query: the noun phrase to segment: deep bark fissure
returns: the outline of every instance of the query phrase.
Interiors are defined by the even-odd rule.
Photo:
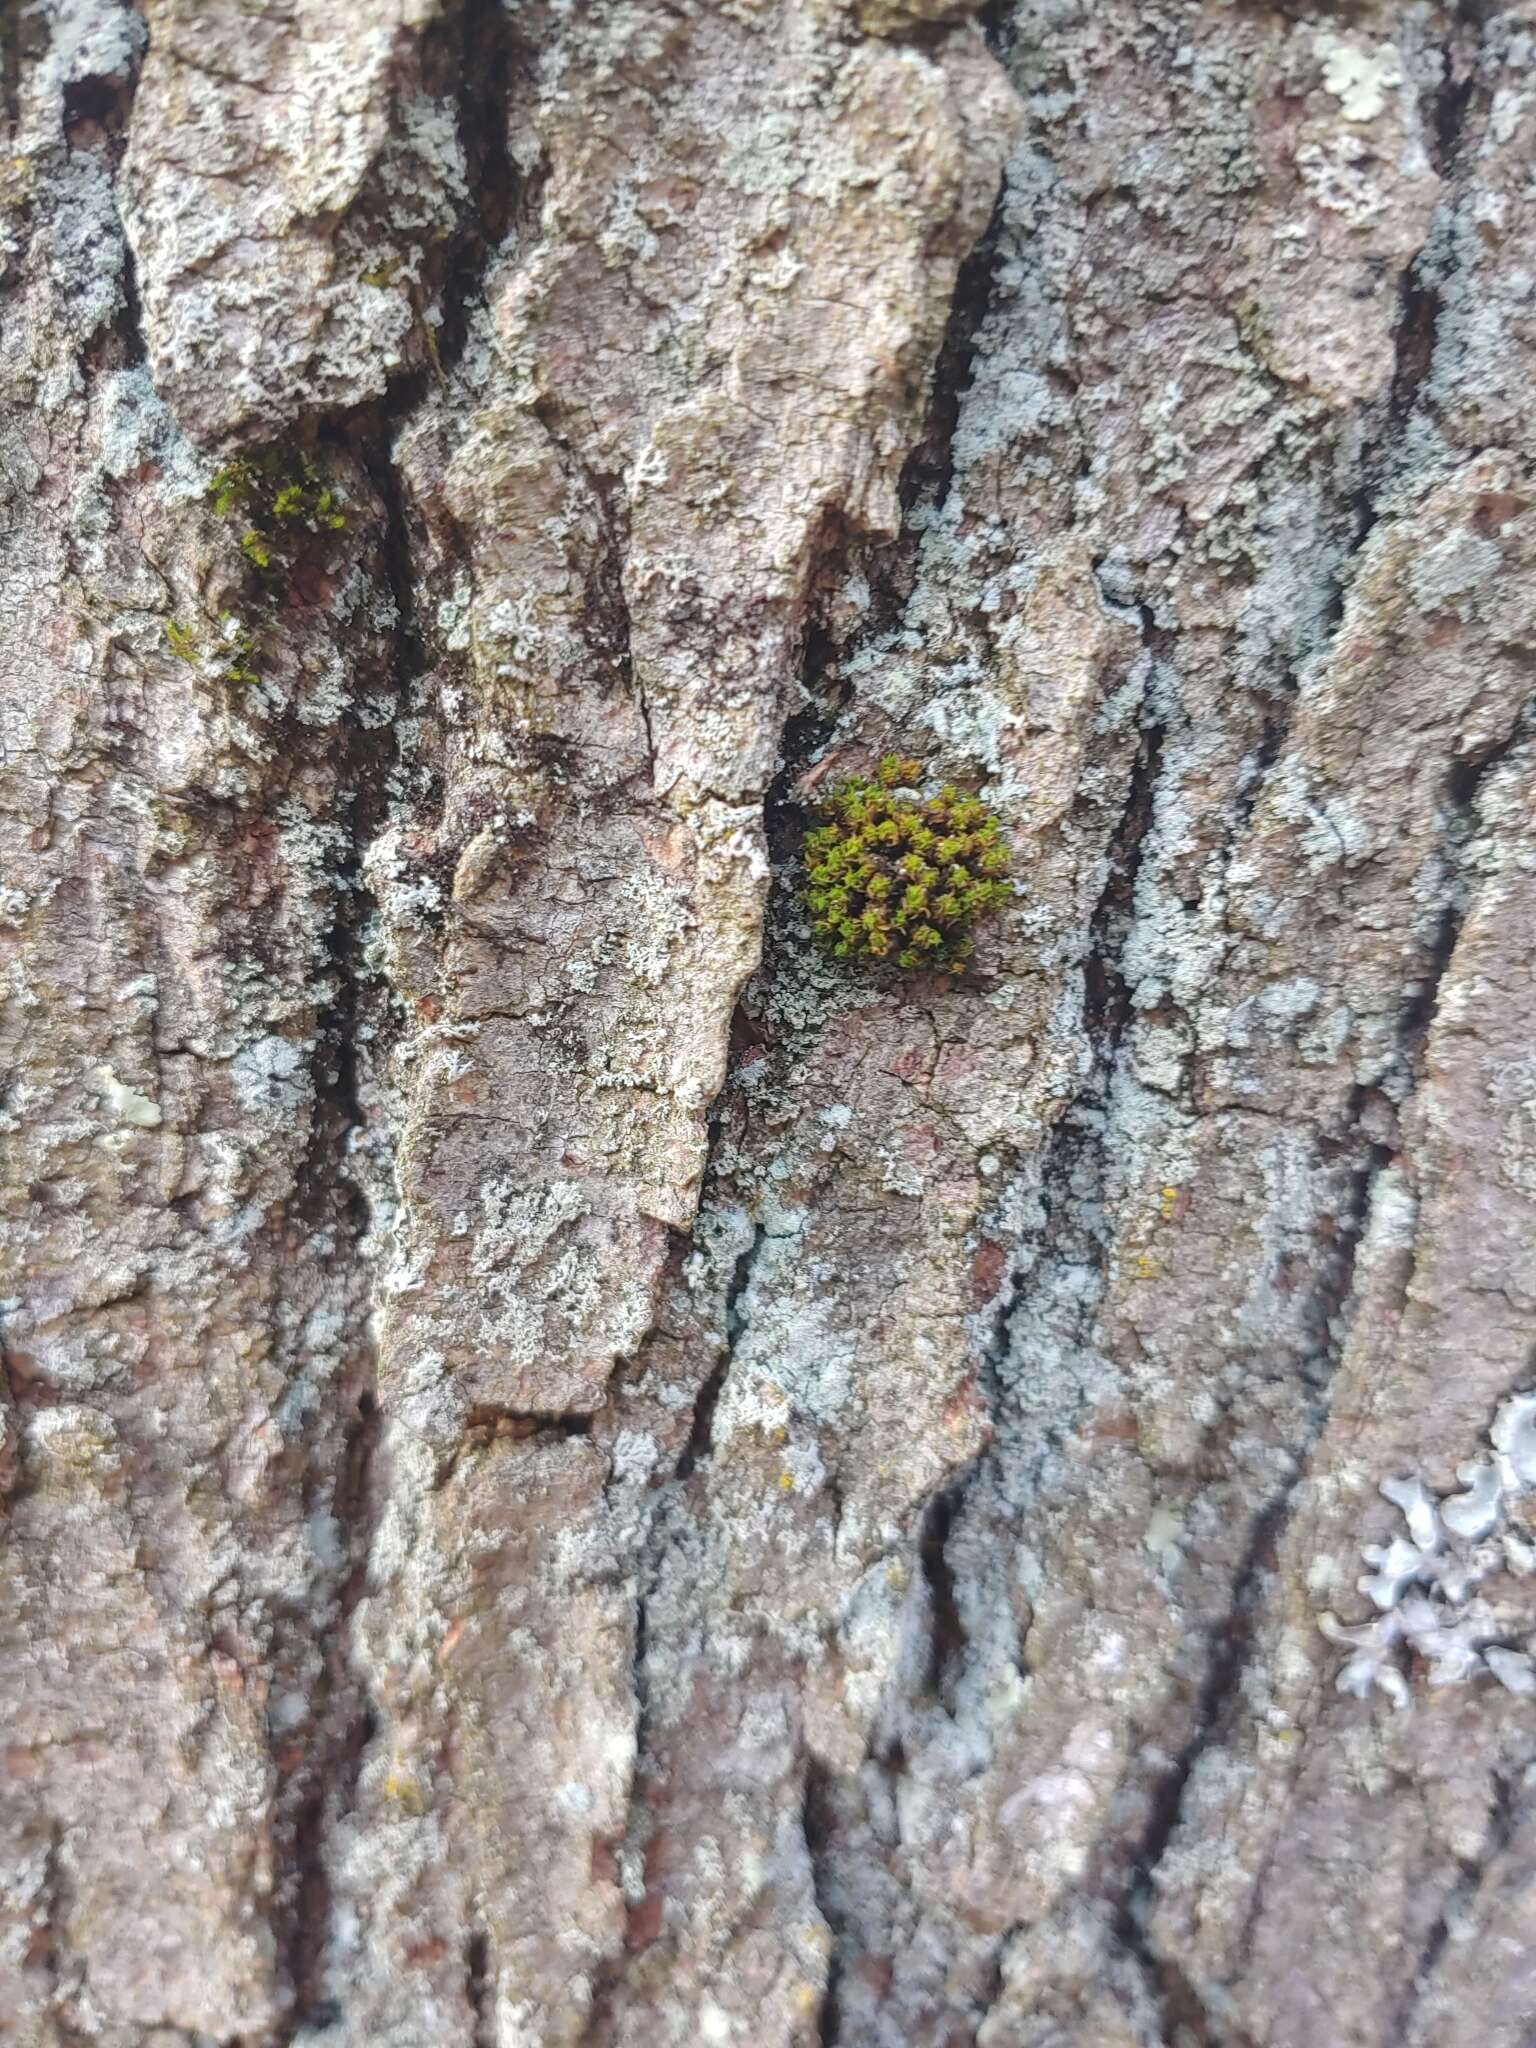
[[[1264,1561],[1282,1527],[1303,1470],[1299,1463],[1296,1474],[1257,1515],[1237,1570],[1226,1612],[1211,1635],[1212,1653],[1195,1701],[1192,1731],[1152,1795],[1146,1824],[1121,1861],[1127,1879],[1114,1902],[1113,1937],[1137,1965],[1161,2016],[1164,2039],[1175,2042],[1182,2027],[1200,2048],[1250,2048],[1245,2035],[1217,2026],[1191,1979],[1176,1959],[1155,1949],[1145,1924],[1153,1900],[1156,1870],[1179,1824],[1190,1776],[1205,1749],[1219,1737],[1224,1714],[1237,1693],[1261,1591]]]
[[[1440,839],[1443,865],[1443,897],[1434,931],[1425,945],[1422,962],[1412,980],[1398,1021],[1397,1039],[1410,1089],[1422,1080],[1428,1039],[1438,1012],[1442,985],[1453,961],[1472,901],[1466,858],[1480,831],[1479,802],[1484,784],[1530,735],[1536,704],[1535,697],[1526,704],[1506,735],[1463,759],[1451,761],[1443,786]]]
[[[0,1448],[0,1517],[8,1516],[15,1508],[27,1484],[26,1466],[19,1435],[23,1398],[23,1381],[6,1346],[4,1318],[0,1316],[0,1393],[4,1398],[0,1405],[0,1426],[5,1432],[5,1439]]]
[[[95,337],[86,351],[86,369],[143,366],[147,356],[134,252],[124,228],[116,195],[116,177],[125,152],[147,39],[135,51],[125,73],[90,74],[71,80],[63,89],[61,111],[62,140],[68,152],[101,158],[112,180],[112,203],[118,230],[118,287],[122,303],[108,327]]]
[[[21,119],[22,29],[25,17],[19,8],[10,8],[0,15],[0,103],[4,110],[8,138],[15,135]]]
[[[1424,1938],[1411,1971],[1406,1973],[1402,1997],[1393,2016],[1390,2040],[1406,2040],[1411,2021],[1424,1996],[1456,1922],[1481,1887],[1491,1867],[1512,1842],[1519,1808],[1516,1784],[1502,1772],[1494,1775],[1492,1804],[1484,1840],[1475,1856],[1458,1860],[1457,1875],[1444,1894],[1440,1909]]]
[[[477,1930],[468,1937],[464,1950],[465,1996],[472,2018],[472,2048],[495,2048],[497,2033],[494,2012],[488,2004],[488,1937],[484,1931]]]
[[[336,1592],[335,1618],[311,1715],[309,1753],[295,1776],[305,1790],[286,1839],[276,1844],[277,1933],[291,2000],[284,2038],[336,2019],[338,2010],[322,1989],[332,1916],[330,1847],[335,1827],[350,1808],[374,1722],[372,1707],[349,1664],[352,1619],[364,1594],[375,1516],[370,1470],[383,1425],[377,1397],[377,1362],[370,1333],[360,1355],[361,1382],[353,1390],[341,1474],[331,1506],[350,1565]],[[375,731],[353,725],[340,777],[347,810],[348,854],[337,876],[337,912],[327,939],[335,997],[318,1024],[316,1104],[311,1141],[296,1180],[297,1214],[344,1225],[345,1256],[356,1270],[371,1220],[366,1192],[348,1170],[349,1145],[368,1124],[360,1066],[373,979],[363,956],[363,932],[372,905],[363,870],[366,847],[385,819],[396,747],[392,726]],[[415,403],[415,391],[404,385],[386,404],[354,418],[336,436],[355,449],[385,513],[375,567],[394,604],[393,684],[396,703],[406,707],[425,659],[417,625],[411,550],[400,480],[390,452],[394,434]]]
[[[688,1437],[676,1467],[675,1478],[685,1481],[693,1472],[701,1459],[707,1457],[712,1445],[714,1416],[729,1367],[732,1346],[728,1344],[720,1353],[713,1367],[700,1385],[694,1404]]]
[[[457,362],[466,340],[466,310],[481,294],[485,270],[509,231],[523,197],[521,180],[507,149],[515,55],[512,14],[500,0],[463,0],[460,24],[461,71],[460,128],[465,147],[468,185],[474,210],[474,227],[466,232],[445,292],[444,325],[438,352],[445,369]]]
[[[1382,483],[1390,471],[1393,450],[1418,407],[1431,372],[1444,305],[1445,279],[1437,274],[1430,243],[1404,268],[1399,281],[1399,312],[1394,341],[1395,359],[1380,446],[1368,453],[1361,479],[1359,549],[1380,516],[1378,504]],[[1455,181],[1476,89],[1483,22],[1478,10],[1458,4],[1451,13],[1453,30],[1465,23],[1473,29],[1473,48],[1467,53],[1465,75],[1458,78],[1455,33],[1441,45],[1442,81],[1426,109],[1425,142],[1432,164],[1446,183],[1435,216],[1454,208],[1458,196]]]
[[[579,2038],[580,2048],[606,2040],[614,2002],[625,1982],[629,1946],[636,1923],[636,1908],[628,1892],[634,1870],[643,1871],[651,1826],[641,1798],[642,1772],[652,1717],[646,1668],[650,1644],[650,1604],[661,1564],[649,1555],[658,1517],[653,1509],[646,1542],[637,1561],[630,1659],[630,1678],[635,1702],[634,1755],[619,1846],[629,1870],[620,1869],[620,1880],[624,1887],[624,1941],[616,1950],[599,1957],[593,1972],[589,2003]]]
[[[368,1551],[361,1538],[370,1528],[369,1476],[380,1428],[379,1409],[371,1391],[358,1395],[356,1415],[347,1428],[342,1474],[332,1505],[333,1517],[352,1544],[352,1563],[337,1593],[335,1630],[327,1651],[324,1677],[311,1715],[315,1734],[310,1757],[301,1769],[310,1779],[288,1836],[287,1919],[281,1920],[284,1883],[273,1884],[280,1911],[278,1931],[291,2004],[283,2035],[289,2041],[300,2027],[319,2028],[339,2018],[339,2008],[321,1989],[332,1907],[328,1854],[330,1829],[353,1800],[364,1753],[375,1729],[372,1711],[359,1694],[345,1662],[351,1621],[365,1590]]]
[[[1536,722],[1536,693],[1527,698],[1506,734],[1450,763],[1445,784],[1446,806],[1451,818],[1451,844],[1460,853],[1479,828],[1477,812],[1484,785],[1531,736]]]
[[[1214,1633],[1215,1653],[1201,1687],[1193,1733],[1163,1781],[1135,1855],[1133,1884],[1117,1912],[1116,1935],[1141,1964],[1162,2005],[1166,2021],[1189,2025],[1201,2001],[1176,1960],[1154,1949],[1144,1929],[1158,1866],[1180,1822],[1185,1790],[1202,1753],[1222,1738],[1227,1714],[1239,1691],[1267,1566],[1328,1415],[1327,1390],[1347,1338],[1358,1252],[1367,1228],[1377,1181],[1396,1156],[1390,1146],[1367,1135],[1378,1092],[1358,1087],[1351,1092],[1343,1129],[1323,1150],[1340,1160],[1365,1152],[1350,1178],[1348,1198],[1330,1242],[1318,1250],[1325,1276],[1314,1288],[1314,1321],[1325,1341],[1314,1380],[1310,1419],[1289,1481],[1261,1511],[1252,1530],[1227,1611]],[[1506,737],[1469,762],[1454,764],[1447,774],[1448,844],[1446,900],[1420,976],[1411,986],[1399,1018],[1397,1034],[1411,1088],[1422,1082],[1425,1049],[1438,1007],[1440,988],[1455,954],[1467,908],[1456,853],[1471,838],[1480,783],[1526,736],[1524,717]],[[1245,2048],[1242,2039],[1223,2034],[1209,2022],[1196,2039]]]
[[[463,1461],[480,1453],[496,1442],[518,1442],[536,1449],[578,1439],[590,1439],[602,1411],[522,1411],[487,1403],[473,1405],[466,1413],[453,1443],[433,1475],[433,1491],[444,1492],[458,1476]]]
[[[1122,968],[1134,921],[1136,889],[1162,771],[1166,726],[1154,716],[1143,726],[1127,780],[1121,812],[1107,841],[1105,879],[1090,919],[1082,969],[1081,1029],[1092,1062],[1074,1097],[1057,1118],[1041,1164],[1036,1200],[1041,1221],[1038,1230],[1018,1248],[1014,1274],[999,1300],[984,1353],[984,1381],[996,1419],[1005,1413],[1009,1400],[1005,1370],[1017,1321],[1028,1311],[1031,1293],[1062,1236],[1072,1240],[1072,1264],[1085,1252],[1095,1266],[1101,1295],[1109,1249],[1096,1235],[1085,1242],[1076,1217],[1082,1206],[1080,1184],[1103,1187],[1109,1093],[1132,1011],[1132,995]],[[1088,1343],[1096,1303],[1083,1302],[1077,1337]],[[997,1452],[985,1451],[975,1470]],[[962,1482],[968,1491],[976,1471]],[[1168,651],[1160,638],[1160,659]]]
[[[836,1836],[835,1791],[831,1774],[819,1760],[807,1751],[803,1760],[801,1826],[809,1863],[814,1901],[830,1936],[826,1980],[818,2006],[816,2039],[819,2048],[837,2048],[842,2019],[839,1986],[844,1963],[845,1919],[834,1896],[828,1855]]]
[[[632,621],[623,578],[628,545],[628,504],[616,478],[602,476],[583,462],[559,431],[551,407],[539,410],[568,460],[576,469],[598,509],[600,546],[588,580],[589,595],[588,615],[622,691],[634,705],[645,735],[647,784],[654,790],[656,775],[656,746],[652,712],[641,671],[634,662],[631,643]]]
[[[65,1965],[68,1944],[65,1925],[69,1908],[69,1884],[64,1863],[64,1829],[57,1821],[50,1826],[43,1871],[44,1921],[43,1937],[46,1947],[43,1962],[49,1984],[50,2014],[60,2048],[89,2048],[92,2036],[78,2025],[73,2016],[64,2009],[65,2001],[76,1988],[67,1983]],[[240,2048],[238,2041],[230,2043],[228,2048]]]
[[[917,1556],[928,1600],[929,1636],[924,1683],[927,1694],[949,1706],[948,1681],[963,1657],[966,1635],[959,1604],[955,1575],[946,1551],[950,1535],[964,1496],[964,1487],[959,1482],[932,1497],[918,1529]]]
[[[1451,17],[1452,34],[1442,46],[1442,80],[1430,103],[1427,140],[1433,167],[1443,176],[1455,173],[1477,81],[1477,60],[1490,7],[1481,0],[1452,0]],[[1468,49],[1458,51],[1454,31],[1465,27],[1471,30]],[[1464,60],[1464,74],[1457,76],[1458,56]]]
[[[954,444],[965,396],[972,383],[982,329],[994,306],[1007,191],[1001,186],[986,231],[959,265],[946,326],[934,368],[922,431],[904,463],[898,492],[904,525],[897,547],[904,546],[915,556],[924,522],[922,514],[941,510],[950,495],[954,474]]]
[[[768,1234],[761,1223],[754,1225],[752,1239],[739,1255],[724,1302],[725,1342],[695,1398],[690,1431],[674,1472],[676,1480],[687,1480],[711,1448],[714,1416],[737,1344],[748,1323],[743,1303]]]

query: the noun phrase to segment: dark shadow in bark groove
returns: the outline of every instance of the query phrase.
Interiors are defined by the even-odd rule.
[[[1452,762],[1446,773],[1441,810],[1441,842],[1446,871],[1446,896],[1422,965],[1399,1019],[1397,1035],[1407,1073],[1414,1083],[1422,1078],[1426,1045],[1438,1009],[1441,987],[1454,955],[1470,905],[1464,868],[1466,852],[1479,831],[1478,804],[1484,782],[1529,736],[1536,713],[1536,701],[1530,700],[1505,736],[1464,759]]]
[[[473,2017],[472,2048],[493,2048],[497,2035],[494,2013],[487,2008],[488,1964],[488,1938],[482,1930],[469,1935],[465,1948],[465,1995]]]
[[[1418,406],[1432,367],[1444,304],[1445,279],[1423,251],[1401,274],[1399,317],[1395,337],[1395,362],[1381,445],[1367,456],[1358,504],[1359,518],[1357,553],[1379,517],[1377,498],[1390,465],[1390,457]],[[1464,54],[1465,74],[1457,78],[1457,60],[1463,55],[1449,38],[1441,51],[1443,74],[1439,90],[1428,100],[1425,144],[1433,166],[1447,184],[1436,215],[1454,202],[1454,180],[1470,120],[1483,20],[1477,10],[1458,8],[1453,13],[1453,28],[1468,27],[1472,32],[1471,48]]]
[[[112,181],[112,204],[121,236],[118,281],[123,303],[109,326],[96,336],[84,352],[84,366],[89,370],[141,367],[147,358],[134,254],[118,214],[116,178],[126,149],[143,52],[141,45],[125,73],[91,74],[69,81],[62,93],[62,125],[64,142],[70,152],[102,161]]]
[[[1342,1132],[1322,1146],[1326,1155],[1344,1159],[1364,1153],[1315,1291],[1315,1317],[1321,1349],[1315,1385],[1321,1396],[1291,1479],[1256,1521],[1200,1694],[1194,1732],[1163,1781],[1137,1851],[1132,1886],[1117,1912],[1116,1935],[1138,1960],[1158,1993],[1167,2022],[1192,2027],[1195,2042],[1217,2048],[1245,2048],[1244,2040],[1194,2023],[1200,2000],[1174,1960],[1153,1950],[1143,1929],[1157,1867],[1179,1824],[1185,1787],[1204,1749],[1223,1739],[1239,1690],[1266,1567],[1286,1520],[1310,1452],[1327,1419],[1325,1390],[1345,1346],[1358,1250],[1368,1223],[1376,1182],[1395,1154],[1384,1142],[1364,1142],[1378,1103],[1377,1090],[1356,1088],[1351,1095]],[[1399,1017],[1398,1038],[1411,1086],[1423,1078],[1425,1048],[1438,1006],[1440,988],[1458,943],[1466,910],[1456,858],[1474,832],[1477,795],[1483,779],[1527,735],[1526,717],[1507,736],[1470,761],[1454,764],[1447,774],[1448,895],[1423,970]],[[1445,1942],[1457,1900],[1467,1895],[1512,1828],[1504,1786],[1505,1805],[1490,1832],[1490,1849],[1475,1867],[1465,1868],[1430,1935],[1412,1981],[1421,1986]]]
[[[0,106],[3,110],[8,138],[14,136],[19,126],[21,115],[21,79],[23,55],[23,22],[29,19],[17,7],[6,7],[0,14]],[[34,25],[40,30],[40,24],[32,17]]]
[[[1100,1121],[1130,1015],[1130,993],[1121,965],[1134,918],[1135,893],[1146,839],[1150,830],[1166,735],[1162,724],[1150,723],[1143,729],[1120,817],[1109,844],[1106,879],[1089,923],[1089,942],[1083,966],[1082,1032],[1094,1055],[1093,1069],[1056,1122],[1041,1171],[1039,1200],[1044,1219],[1035,1246],[1047,1256],[1055,1222],[1071,1206],[1071,1191],[1082,1170],[1084,1150],[1092,1147],[1092,1179],[1103,1178],[1103,1136]],[[998,1374],[1009,1353],[1015,1320],[1026,1306],[1037,1261],[1031,1258],[1016,1273],[1001,1297],[986,1352],[987,1382],[996,1409],[1007,1399]],[[1100,1244],[1095,1255],[1101,1278],[1106,1249]],[[1084,1304],[1084,1337],[1091,1310]]]
[[[967,1638],[957,1599],[955,1575],[947,1556],[947,1545],[963,1496],[963,1488],[957,1484],[932,1497],[923,1519],[917,1546],[918,1561],[927,1590],[929,1609],[929,1644],[924,1686],[929,1695],[951,1707],[950,1682],[959,1665]]]
[[[1389,2038],[1394,2041],[1406,2040],[1408,2027],[1450,1937],[1452,1926],[1475,1897],[1493,1863],[1508,1848],[1513,1836],[1519,1807],[1514,1784],[1502,1774],[1493,1775],[1493,1805],[1484,1842],[1475,1857],[1460,1861],[1457,1878],[1445,1891],[1440,1910],[1425,1938],[1411,1970],[1406,1974],[1404,1994],[1394,2014]]]
[[[275,1930],[292,2001],[282,2039],[333,2024],[340,2014],[323,1990],[332,1905],[329,1847],[337,1826],[351,1809],[365,1752],[375,1730],[374,1714],[348,1664],[352,1619],[363,1596],[374,1523],[370,1466],[383,1427],[376,1396],[376,1360],[369,1342],[332,1510],[350,1561],[326,1633],[323,1670],[312,1708],[308,1753],[296,1772],[304,1790],[286,1837],[274,1843]],[[327,941],[336,997],[319,1021],[315,1113],[311,1142],[297,1177],[297,1215],[335,1228],[354,1258],[371,1222],[366,1196],[347,1166],[352,1138],[367,1125],[359,1061],[370,999],[368,974],[362,955],[364,923],[372,904],[362,871],[366,846],[385,821],[395,749],[392,726],[371,732],[353,722],[342,772],[349,848],[338,879],[338,912]],[[362,410],[320,436],[348,447],[366,470],[384,513],[384,526],[374,567],[393,597],[396,613],[393,674],[397,702],[405,706],[424,659],[416,624],[410,550],[399,478],[389,455],[394,431],[418,395],[414,383],[406,383],[384,405]]]
[[[1147,1824],[1129,1859],[1127,1885],[1114,1910],[1113,1936],[1140,1967],[1160,2013],[1165,2040],[1187,2038],[1194,2048],[1253,2048],[1246,2035],[1218,2028],[1191,1980],[1174,1959],[1155,1951],[1146,1934],[1145,1921],[1153,1891],[1153,1875],[1179,1823],[1186,1786],[1198,1758],[1219,1732],[1227,1710],[1235,1698],[1260,1598],[1265,1560],[1283,1524],[1294,1488],[1294,1480],[1259,1514],[1240,1563],[1228,1612],[1213,1642],[1212,1657],[1197,1698],[1194,1729],[1153,1796]]]
[[[903,517],[903,542],[914,554],[921,534],[911,515],[922,508],[940,509],[948,498],[954,475],[953,449],[962,403],[972,381],[981,329],[993,305],[1006,193],[1000,189],[987,229],[961,264],[935,369],[922,433],[904,463],[898,491]]]
[[[321,1978],[330,1924],[330,1883],[325,1854],[328,1829],[352,1802],[365,1750],[375,1730],[372,1712],[358,1700],[344,1662],[350,1619],[364,1592],[368,1557],[356,1534],[367,1526],[369,1473],[379,1433],[379,1412],[372,1392],[364,1391],[358,1398],[356,1416],[348,1427],[342,1473],[331,1510],[339,1527],[353,1537],[353,1562],[337,1598],[337,1619],[313,1713],[316,1740],[304,1767],[310,1780],[293,1822],[288,1845],[289,1911],[278,1929],[292,2004],[286,2030],[287,2039],[302,2026],[316,2031],[340,2017],[335,2004],[321,1994]]]
[[[810,1754],[805,1755],[802,1806],[802,1831],[810,1864],[814,1898],[831,1938],[827,1968],[827,1979],[818,2011],[817,2040],[820,2048],[837,2048],[842,2019],[839,1987],[844,1964],[842,1952],[845,1922],[831,1889],[828,1852],[837,1832],[834,1781],[825,1766]]]
[[[685,1481],[711,1449],[714,1416],[736,1345],[744,1329],[746,1318],[741,1306],[766,1235],[761,1225],[755,1226],[752,1241],[739,1256],[725,1303],[726,1344],[696,1396],[690,1433],[677,1464],[675,1478]]]

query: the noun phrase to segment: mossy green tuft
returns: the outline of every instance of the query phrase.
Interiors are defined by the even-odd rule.
[[[345,530],[348,523],[335,491],[325,481],[309,453],[274,449],[255,455],[237,457],[220,469],[211,481],[208,494],[216,514],[223,519],[237,514],[245,521],[239,544],[248,561],[263,574],[271,570],[275,554],[300,531],[315,533]]]
[[[834,955],[889,963],[906,970],[958,971],[971,955],[975,921],[1004,904],[1012,894],[1000,822],[979,799],[947,785],[927,798],[915,792],[923,772],[920,761],[891,755],[881,761],[876,778],[850,777],[838,784],[823,802],[820,821],[805,838],[806,901],[816,932]]]
[[[195,665],[198,659],[198,644],[195,632],[174,618],[166,621],[165,634],[172,654],[181,661]]]
[[[165,635],[170,651],[175,658],[207,673],[218,673],[230,684],[246,688],[256,687],[262,679],[254,663],[258,657],[255,636],[228,610],[219,615],[217,634],[208,642],[197,631],[174,618],[165,622]]]

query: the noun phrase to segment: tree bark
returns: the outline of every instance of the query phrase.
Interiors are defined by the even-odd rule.
[[[1536,3],[1218,0],[765,0],[13,0],[0,14],[0,513],[4,1216],[0,1444],[0,2038],[27,2048],[962,2048],[1530,2048],[1536,2017],[1536,1050],[1536,314]],[[893,750],[982,795],[1006,824],[1015,894],[958,975],[889,972],[830,957],[810,931],[800,842],[821,794]]]

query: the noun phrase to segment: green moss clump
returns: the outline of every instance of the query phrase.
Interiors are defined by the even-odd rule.
[[[245,522],[239,544],[248,561],[262,574],[271,570],[276,554],[300,532],[345,531],[348,521],[334,490],[324,481],[312,456],[305,452],[269,450],[257,455],[237,457],[220,469],[210,483],[208,494],[215,512],[221,519],[237,515]]]
[[[345,531],[349,523],[336,491],[326,482],[312,454],[301,450],[275,448],[233,458],[212,477],[207,494],[216,516],[240,521],[238,544],[243,556],[264,582],[249,624],[226,612],[220,618],[217,648],[211,650],[207,666],[231,685],[248,690],[261,682],[261,643],[272,620],[281,591],[281,578],[291,565],[305,536]],[[196,662],[200,657],[194,635],[174,621],[166,630],[172,651],[178,658]]]
[[[173,618],[165,623],[165,636],[173,657],[207,673],[217,672],[226,683],[243,688],[256,687],[262,680],[256,665],[258,650],[254,634],[239,622],[233,613],[226,611],[220,614],[217,633],[206,640],[194,629]]]
[[[836,956],[893,962],[898,968],[956,972],[970,958],[974,923],[1012,896],[1000,822],[979,799],[948,786],[926,799],[910,792],[922,775],[922,763],[892,755],[881,760],[877,778],[851,777],[838,784],[823,804],[822,820],[805,838],[806,902],[817,934]]]
[[[198,659],[198,644],[195,632],[174,618],[167,621],[165,627],[166,638],[172,653],[177,659],[195,665]]]
[[[249,629],[241,625],[232,613],[221,613],[222,671],[224,681],[239,687],[255,687],[262,679],[253,664],[257,656],[255,637]]]

